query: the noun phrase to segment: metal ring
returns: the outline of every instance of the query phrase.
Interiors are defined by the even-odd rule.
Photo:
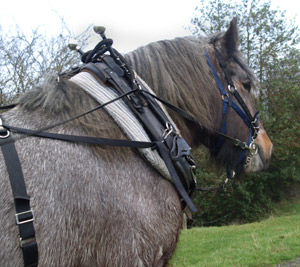
[[[224,94],[221,95],[223,96],[221,96],[223,101],[229,98],[229,96],[226,92],[225,96]]]
[[[235,85],[234,84],[232,85],[228,85],[228,89],[230,93],[233,93],[237,91],[237,89]],[[233,91],[232,89],[233,87]]]
[[[10,136],[10,132],[2,127],[2,130],[0,127],[0,139],[5,139],[9,137]],[[6,130],[6,133],[4,134],[5,133],[1,131]]]
[[[167,138],[173,131],[174,130],[172,124],[168,122],[166,124],[166,128],[163,133],[163,138],[164,140],[167,139]]]
[[[253,141],[254,142],[251,142],[249,146],[250,154],[253,155],[257,154],[258,150],[258,148],[257,144]]]

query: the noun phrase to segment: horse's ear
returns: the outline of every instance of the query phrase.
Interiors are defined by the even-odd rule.
[[[224,43],[227,54],[230,56],[237,50],[238,50],[239,40],[237,22],[237,18],[233,18],[228,29],[225,34],[223,38]]]

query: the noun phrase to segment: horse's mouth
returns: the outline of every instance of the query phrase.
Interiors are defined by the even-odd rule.
[[[262,170],[266,170],[269,166],[270,162],[270,157],[267,158],[263,149],[259,144],[258,146],[258,150],[256,154],[252,155],[252,156],[246,169],[245,170],[246,173],[262,171]]]

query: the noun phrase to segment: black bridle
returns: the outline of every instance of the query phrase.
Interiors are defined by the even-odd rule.
[[[225,138],[233,143],[233,145],[238,147],[243,150],[238,160],[234,166],[227,166],[227,178],[232,178],[234,175],[234,170],[244,161],[243,168],[246,169],[250,161],[251,157],[257,153],[258,148],[255,141],[259,132],[259,127],[258,123],[259,119],[259,111],[253,117],[250,111],[237,89],[227,68],[228,62],[234,61],[234,58],[232,58],[227,62],[225,62],[219,52],[215,49],[217,59],[222,70],[224,74],[227,84],[227,90],[225,89],[215,68],[208,54],[205,50],[205,55],[208,63],[211,69],[218,86],[218,89],[221,93],[221,97],[223,102],[222,115],[222,125],[220,131],[214,131],[219,137],[218,143],[214,148],[214,153],[217,154],[224,142]],[[230,108],[231,106],[247,126],[249,129],[249,134],[248,141],[244,142],[240,140],[227,135],[227,120]],[[234,102],[233,98],[235,98],[238,104]]]

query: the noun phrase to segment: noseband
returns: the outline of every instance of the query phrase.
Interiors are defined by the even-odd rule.
[[[243,167],[245,169],[247,168],[250,162],[252,156],[254,156],[257,152],[258,148],[255,140],[259,132],[259,127],[258,123],[259,117],[259,112],[252,116],[249,109],[241,96],[238,91],[227,68],[228,62],[235,61],[233,57],[226,63],[216,49],[215,51],[217,58],[222,69],[224,73],[227,84],[227,90],[225,89],[213,64],[207,52],[205,54],[207,61],[211,69],[218,86],[219,91],[220,91],[223,103],[222,112],[222,125],[220,131],[214,131],[219,137],[218,142],[214,149],[214,153],[217,154],[224,142],[224,139],[230,140],[233,144],[243,150],[234,166],[227,166],[227,177],[231,179],[234,175],[234,171],[238,165],[242,162],[244,162]],[[247,126],[249,129],[249,134],[248,141],[244,142],[240,140],[227,135],[227,120],[230,108],[230,107],[234,109]],[[233,99],[234,97],[237,102],[237,104]]]

